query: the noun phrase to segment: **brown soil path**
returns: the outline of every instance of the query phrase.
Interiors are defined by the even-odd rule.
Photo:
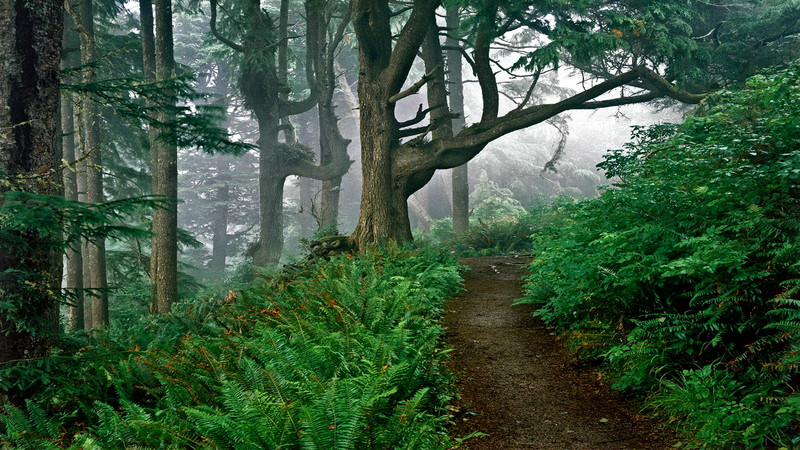
[[[451,367],[457,375],[461,398],[455,406],[469,413],[457,415],[451,435],[461,437],[476,431],[487,433],[486,437],[474,438],[467,441],[468,449],[611,449],[668,448],[672,445],[657,425],[641,417],[624,401],[610,392],[591,369],[579,365],[564,347],[539,319],[532,317],[533,308],[527,305],[511,307],[512,301],[522,296],[522,277],[527,259],[523,257],[502,256],[496,257],[464,258],[461,262],[472,269],[464,274],[466,293],[448,303],[445,322],[447,327],[448,343],[453,349]]]

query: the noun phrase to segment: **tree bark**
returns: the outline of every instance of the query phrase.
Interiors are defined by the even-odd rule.
[[[353,0],[352,5],[352,19],[359,45],[359,75],[358,90],[360,106],[360,124],[363,185],[359,219],[351,237],[352,245],[362,247],[366,244],[389,240],[406,241],[412,238],[408,212],[407,198],[425,182],[417,187],[411,178],[417,173],[396,167],[399,136],[397,121],[394,114],[395,103],[391,101],[400,91],[424,38],[438,2],[434,1],[415,0],[411,15],[399,35],[396,45],[392,48],[391,12],[387,1]],[[434,171],[430,170],[420,175],[429,179]]]
[[[67,200],[78,201],[78,192],[75,137],[76,135],[74,101],[72,94],[61,92],[61,105],[62,155],[63,159],[68,166],[63,172],[64,195]],[[82,243],[78,241],[66,249],[66,288],[70,294],[72,303],[68,310],[68,327],[72,330],[84,330],[83,256],[81,250]],[[79,65],[78,51],[80,44],[79,35],[74,31],[75,25],[71,18],[66,14],[64,18],[65,23],[62,65],[63,69],[73,69]]]
[[[152,0],[139,0],[140,20],[140,31],[142,44],[143,72],[145,80],[150,83],[156,83],[155,41],[153,5]],[[158,165],[158,144],[159,133],[156,124],[159,118],[155,112],[151,112],[148,127],[148,138],[150,157],[151,188],[150,192],[154,194],[162,190],[157,184],[158,180],[155,174],[155,169]],[[155,311],[157,300],[157,283],[156,285],[158,267],[157,263],[158,259],[158,247],[155,243],[155,236],[151,240],[148,274],[151,280],[150,287],[151,312]],[[153,102],[148,100],[146,106],[151,108],[155,106]],[[150,225],[152,231],[154,225]]]
[[[260,219],[259,241],[253,256],[253,261],[256,266],[265,267],[274,265],[279,262],[283,249],[283,197],[285,181],[288,176],[280,171],[280,163],[277,152],[272,152],[262,143],[261,151],[262,155],[259,161],[259,185]],[[271,144],[278,147],[277,136]],[[263,132],[261,136],[262,141],[266,138]]]
[[[307,7],[307,15],[309,19],[308,31],[310,38],[317,42],[313,47],[316,51],[313,56],[316,80],[319,86],[320,96],[318,107],[318,116],[320,135],[319,143],[320,147],[320,165],[334,164],[338,161],[349,160],[348,149],[350,141],[342,136],[338,125],[339,119],[335,112],[334,95],[338,78],[335,67],[335,51],[341,40],[344,28],[349,22],[349,16],[342,19],[338,25],[338,29],[332,34],[332,38],[328,41],[329,30],[323,25],[329,22],[324,14],[333,15],[337,12],[332,10],[324,12],[317,8]],[[324,228],[338,225],[340,191],[343,173],[329,179],[322,181],[320,212],[320,227]]]
[[[375,77],[363,72],[359,80],[359,98],[361,102],[360,119],[361,132],[363,187],[359,220],[353,233],[354,240],[359,244],[377,242],[387,239],[403,241],[411,239],[411,230],[408,215],[404,180],[394,180],[392,166],[392,155],[396,141],[395,134],[389,124],[394,122],[394,105],[386,101],[390,95],[381,77]]]
[[[104,203],[102,171],[102,153],[98,109],[96,104],[89,95],[85,95],[82,106],[83,110],[84,154],[88,155],[86,159],[86,202],[99,204]],[[105,258],[105,238],[97,238],[94,242],[87,242],[84,265],[88,270],[88,278],[89,284],[85,286],[91,296],[92,310],[92,317],[91,322],[92,328],[100,328],[108,326],[108,305],[107,280]],[[97,80],[96,70],[92,65],[95,61],[95,39],[92,0],[81,0],[78,7],[79,25],[81,40],[81,59],[84,66],[83,80],[86,84]]]
[[[169,202],[167,207],[156,209],[153,214],[153,230],[151,264],[151,282],[155,294],[151,300],[151,313],[165,313],[170,311],[172,305],[177,299],[177,147],[175,143],[174,131],[166,127],[156,127],[157,134],[156,145],[150,149],[156,154],[150,157],[155,164],[152,168],[154,194],[166,198]],[[173,44],[172,6],[170,0],[155,0],[155,72],[157,81],[170,80],[174,75],[175,68]],[[158,112],[158,119],[161,124],[170,123],[174,118],[170,112]]]
[[[72,304],[68,311],[68,323],[71,330],[84,330],[83,261],[80,242],[77,242],[65,250],[67,259],[66,270],[66,288],[70,293]],[[75,130],[73,100],[71,94],[62,93],[61,104],[62,152],[64,161],[69,165],[74,167],[76,159],[74,135]],[[65,168],[63,180],[66,200],[78,201],[77,174],[72,168]]]
[[[78,198],[79,202],[87,202],[87,167],[86,158],[84,158],[85,141],[83,129],[83,108],[79,108],[82,110],[76,115],[76,124],[78,127],[76,138],[77,137],[79,144],[76,150],[76,157],[79,161],[76,165],[76,182]],[[87,294],[86,287],[91,285],[89,269],[88,264],[83,264],[83,260],[88,254],[88,243],[83,238],[77,245],[80,247],[76,250],[82,255],[82,267],[81,280],[80,284],[84,287],[83,295],[84,303],[83,313],[84,319],[84,330],[89,331],[92,329],[92,297]]]
[[[42,0],[0,0],[0,81],[0,172],[7,183],[0,184],[0,195],[11,189],[49,195],[57,193],[61,184],[54,169],[58,163],[59,147],[59,72],[63,23],[62,3]],[[0,362],[45,356],[58,330],[58,304],[52,288],[60,274],[54,274],[55,254],[47,249],[53,244],[35,232],[6,231],[0,234],[0,274],[8,271],[0,280],[0,288],[4,301],[12,301],[17,310],[0,309]],[[18,270],[27,279],[20,279],[10,274]],[[16,239],[21,239],[24,245],[20,246]]]
[[[449,107],[451,112],[459,115],[453,119],[452,127],[455,134],[459,133],[464,127],[465,121],[462,70],[462,56],[457,47],[461,45],[456,38],[460,24],[459,12],[457,7],[448,7],[446,14],[447,37],[444,43],[448,49],[446,53],[448,72],[449,96]],[[452,179],[452,201],[453,233],[462,233],[468,231],[469,225],[469,175],[468,164],[466,163],[452,169],[451,175]]]

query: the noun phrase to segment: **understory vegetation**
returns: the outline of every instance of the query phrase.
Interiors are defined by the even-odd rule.
[[[513,214],[499,214],[479,220],[470,220],[470,228],[466,231],[454,234],[452,228],[452,219],[448,218],[435,221],[429,233],[418,237],[421,241],[429,241],[431,245],[459,256],[466,257],[517,254],[529,254],[533,251],[534,236],[549,228],[561,215],[561,209],[573,204],[576,200],[570,197],[557,198],[552,204],[537,204]]]
[[[525,301],[540,305],[539,316],[573,338],[582,356],[604,362],[617,387],[648,397],[651,410],[684,431],[691,446],[713,448],[799,447],[800,439],[800,191],[800,66],[750,78],[742,88],[720,92],[707,99],[696,115],[679,125],[661,125],[635,130],[635,143],[608,156],[602,166],[617,182],[600,197],[575,206],[559,205],[561,218],[536,234]]]
[[[7,448],[318,448],[449,448],[444,426],[449,421],[444,406],[451,395],[448,373],[441,363],[447,352],[441,347],[440,313],[444,300],[455,291],[461,280],[454,259],[433,250],[391,246],[356,256],[342,255],[272,279],[260,279],[242,292],[230,292],[224,301],[200,300],[178,304],[172,313],[145,318],[124,331],[113,329],[90,337],[70,335],[59,352],[46,358],[7,363],[0,367],[0,390],[9,394],[0,408],[0,447]]]

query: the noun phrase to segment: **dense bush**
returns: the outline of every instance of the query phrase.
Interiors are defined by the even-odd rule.
[[[173,313],[150,319],[125,332],[111,332],[65,344],[65,354],[0,367],[0,392],[8,393],[0,405],[0,447],[27,448],[113,448],[138,447],[165,448],[447,448],[443,405],[449,397],[447,374],[441,363],[444,353],[439,345],[441,330],[438,321],[444,299],[455,290],[460,280],[454,260],[433,251],[390,247],[357,256],[341,256],[314,265],[305,272],[271,282],[260,280],[255,287],[239,293],[231,292],[224,302],[202,301],[177,305]]]
[[[485,221],[476,219],[470,221],[470,229],[464,232],[453,235],[452,219],[448,218],[436,221],[427,235],[420,236],[421,240],[427,240],[433,245],[456,255],[468,257],[473,256],[500,255],[516,253],[528,254],[533,250],[533,234],[540,235],[560,221],[564,210],[575,201],[567,196],[556,200],[552,205],[535,205],[520,215],[493,218]]]
[[[636,141],[625,149],[610,153],[602,167],[621,181],[598,198],[575,207],[569,219],[535,239],[538,253],[530,268],[527,302],[540,304],[540,317],[577,337],[587,354],[605,359],[618,376],[617,386],[655,395],[652,403],[664,414],[679,420],[698,446],[729,447],[799,446],[800,442],[800,329],[800,257],[800,66],[752,78],[741,89],[722,92],[708,99],[698,114],[680,125],[665,125],[636,130]]]

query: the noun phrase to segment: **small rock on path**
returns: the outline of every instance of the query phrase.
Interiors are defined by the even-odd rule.
[[[452,436],[461,437],[477,431],[489,435],[469,439],[466,444],[470,450],[527,449],[637,449],[670,448],[672,440],[657,424],[638,415],[627,402],[610,392],[591,369],[579,365],[564,346],[538,318],[531,317],[534,309],[531,305],[512,306],[512,302],[523,295],[521,278],[528,260],[525,256],[511,256],[464,258],[461,263],[472,268],[464,274],[466,293],[448,302],[445,320],[449,346],[453,348],[450,366],[459,379],[457,384],[461,397],[454,405],[466,414],[457,414],[456,423],[451,430]]]

